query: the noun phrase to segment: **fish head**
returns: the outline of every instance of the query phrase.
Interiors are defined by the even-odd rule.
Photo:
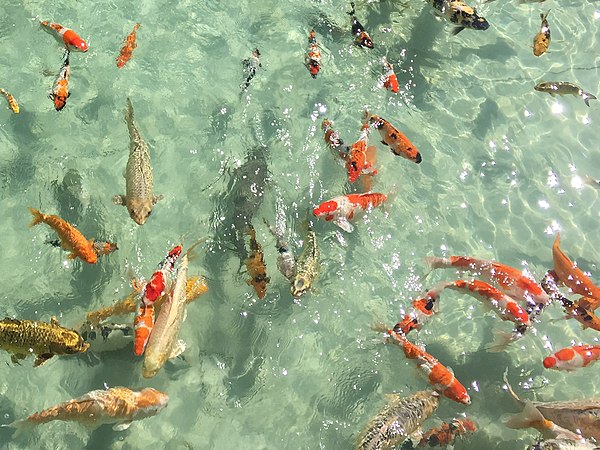
[[[557,90],[556,89],[555,85],[551,82],[540,82],[533,88],[537,91],[544,92],[551,92],[555,90]]]
[[[323,217],[323,216],[327,217],[332,215],[338,208],[338,203],[334,200],[330,200],[320,204],[318,207],[313,210],[313,215],[317,217]]]
[[[297,274],[295,277],[291,286],[291,293],[294,298],[299,298],[303,295],[309,290],[311,285],[310,281],[305,276],[301,274]]]
[[[73,330],[64,330],[60,332],[60,349],[52,350],[56,353],[71,354],[84,353],[90,346],[90,344],[84,340],[84,339],[80,334]]]
[[[152,388],[146,388],[137,393],[136,404],[137,409],[136,418],[143,417],[149,417],[155,415],[167,406],[169,399],[168,395]]]
[[[61,111],[66,105],[69,95],[55,94],[51,94],[50,97],[52,100],[54,104],[56,111]]]
[[[473,19],[470,23],[470,28],[477,30],[483,31],[488,29],[490,25],[488,21],[483,17],[479,16],[475,13],[473,15]]]
[[[328,119],[324,119],[321,125],[321,127],[323,131],[327,131],[329,129],[333,126],[333,122]]]
[[[77,36],[71,40],[70,45],[75,51],[86,52],[89,50],[88,45],[84,40]]]
[[[139,225],[143,225],[147,220],[151,214],[152,210],[153,202],[151,198],[138,199],[134,198],[129,201],[127,207],[131,218]]]

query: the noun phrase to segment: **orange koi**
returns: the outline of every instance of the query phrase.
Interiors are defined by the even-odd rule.
[[[389,147],[393,154],[397,155],[414,162],[418,164],[422,163],[422,157],[419,151],[405,135],[387,121],[375,115],[372,115],[365,111],[365,118],[367,118],[369,123],[373,125],[379,132],[382,139],[381,143],[384,145]]]
[[[63,65],[52,87],[52,91],[49,95],[49,97],[53,102],[56,110],[61,111],[66,106],[67,100],[71,95],[68,89],[70,75],[69,54],[67,50]]]
[[[371,164],[367,160],[367,150],[369,131],[369,124],[364,124],[361,129],[360,139],[354,143],[350,148],[346,162],[346,167],[348,174],[349,182],[353,183],[363,174],[377,174],[377,169],[373,168]]]
[[[55,215],[47,215],[34,208],[30,207],[29,210],[34,217],[28,227],[32,227],[42,222],[48,225],[56,231],[60,239],[62,249],[72,252],[68,256],[69,259],[74,259],[78,257],[88,263],[93,264],[97,262],[97,255],[94,249],[94,241],[86,239],[81,232],[72,225],[59,217]]]
[[[393,65],[388,62],[387,58],[383,57],[382,61],[384,68],[384,73],[382,79],[383,86],[388,90],[394,93],[399,93],[399,84],[395,73],[393,67]]]
[[[9,106],[14,113],[17,114],[19,113],[19,106],[17,102],[13,96],[8,92],[0,87],[0,94],[4,95],[6,98],[8,102]]]
[[[43,29],[54,37],[57,41],[65,46],[69,50],[83,52],[88,52],[88,44],[72,30],[59,24],[47,21],[41,21],[40,24]]]
[[[332,151],[337,156],[344,160],[347,160],[349,148],[345,146],[343,141],[340,136],[339,132],[333,129],[334,123],[328,119],[324,119],[322,123],[321,127],[324,132],[324,139],[326,144]]]
[[[321,66],[320,62],[321,56],[319,45],[316,38],[316,34],[314,29],[310,31],[308,39],[309,45],[307,54],[305,58],[305,63],[312,77],[316,78],[320,70]]]
[[[547,19],[549,12],[549,10],[546,14],[542,13],[540,14],[541,22],[541,27],[539,32],[535,36],[533,42],[533,52],[535,56],[540,56],[545,53],[548,49],[551,40],[551,36],[549,26]]]
[[[323,202],[313,210],[313,215],[324,218],[327,221],[331,221],[345,231],[352,232],[354,228],[348,221],[353,219],[358,212],[364,212],[371,208],[374,208],[384,203],[387,199],[387,195],[380,193],[375,193],[370,192],[362,194],[352,194],[334,197],[333,199]]]
[[[423,297],[413,301],[413,307],[411,311],[404,316],[403,320],[399,322],[394,326],[393,331],[407,336],[409,332],[413,330],[420,330],[425,323],[439,311],[439,302],[441,292],[446,288],[447,284],[446,282],[441,282],[429,289]]]
[[[155,309],[153,304],[147,305],[139,301],[134,320],[134,354],[140,357],[143,353],[149,340],[154,324]]]
[[[596,345],[578,345],[564,348],[547,357],[543,361],[544,368],[565,371],[571,371],[594,364],[600,357],[600,346]]]
[[[245,261],[247,272],[250,277],[246,282],[248,285],[253,287],[259,299],[265,298],[267,286],[270,281],[270,277],[267,276],[265,263],[261,246],[256,240],[256,234],[254,228],[249,224],[247,231],[247,233],[250,237],[250,255]]]
[[[124,46],[121,48],[120,53],[116,60],[116,64],[118,68],[122,68],[129,60],[133,55],[133,50],[137,47],[136,38],[136,31],[140,28],[140,23],[136,23],[134,27],[132,32],[126,37]]]
[[[469,419],[459,419],[455,418],[449,423],[444,423],[438,427],[429,430],[423,434],[417,446],[418,447],[426,447],[424,446],[435,447],[437,446],[442,447],[450,446],[454,441],[458,437],[465,434],[475,432],[477,428],[474,422]]]

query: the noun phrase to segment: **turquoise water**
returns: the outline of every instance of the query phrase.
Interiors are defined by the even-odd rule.
[[[111,304],[129,293],[131,276],[148,277],[173,244],[209,238],[190,265],[190,274],[205,274],[211,291],[191,305],[180,336],[189,344],[183,359],[171,362],[151,381],[141,378],[141,361],[126,350],[57,358],[34,370],[31,358],[14,367],[5,351],[0,369],[0,409],[3,424],[106,385],[136,388],[150,386],[170,394],[170,404],[159,416],[134,423],[126,432],[114,432],[107,426],[91,431],[77,424],[56,422],[13,440],[8,429],[0,429],[1,448],[143,449],[153,444],[166,448],[246,448],[350,449],[363,426],[382,407],[385,392],[410,393],[428,387],[399,349],[388,345],[369,326],[380,320],[391,326],[429,284],[454,277],[453,272],[434,271],[423,285],[426,255],[473,255],[525,269],[539,280],[552,265],[551,246],[559,229],[563,248],[597,283],[599,190],[581,183],[586,176],[600,178],[598,143],[599,103],[569,96],[553,98],[532,88],[539,81],[572,81],[596,96],[600,91],[598,41],[599,2],[573,1],[521,4],[516,0],[478,5],[492,26],[486,32],[465,31],[453,38],[448,23],[437,20],[425,1],[358,4],[357,16],[375,40],[375,51],[353,47],[346,2],[294,2],[73,2],[5,0],[0,7],[0,85],[17,97],[22,113],[13,115],[0,98],[0,208],[3,219],[0,240],[2,313],[15,318],[47,320],[54,314],[64,326],[78,327],[87,312]],[[455,446],[464,449],[519,449],[536,439],[533,432],[507,430],[500,416],[518,409],[502,389],[502,373],[507,366],[518,392],[533,384],[538,400],[562,400],[592,395],[600,390],[593,368],[570,374],[543,370],[540,360],[551,351],[578,342],[595,343],[597,333],[563,317],[557,304],[547,310],[535,330],[503,353],[486,353],[494,329],[510,330],[510,325],[483,311],[473,299],[449,292],[442,300],[441,311],[416,338],[467,386],[473,402],[468,408],[444,400],[433,419],[448,420],[463,413],[479,423],[480,431]],[[419,147],[424,160],[419,166],[394,156],[379,144],[379,170],[373,190],[398,193],[394,203],[359,220],[351,235],[326,222],[315,222],[323,263],[314,291],[293,304],[287,281],[275,270],[276,248],[261,218],[274,222],[278,204],[284,209],[289,239],[299,255],[306,209],[347,191],[345,171],[324,147],[320,125],[324,116],[334,120],[347,143],[357,139],[364,108],[396,124]],[[256,145],[264,145],[270,173],[263,200],[255,205],[253,220],[272,281],[265,299],[260,302],[247,284],[236,253],[214,245],[229,238],[217,223],[233,211],[228,177]],[[139,129],[151,148],[156,193],[165,195],[145,226],[139,228],[111,198],[125,190],[123,174],[130,140],[123,117],[126,96],[132,99]],[[117,241],[119,250],[93,266],[65,259],[67,254],[44,243],[55,236],[44,224],[29,230],[29,205],[76,223],[86,236]],[[47,95],[62,61],[59,44],[36,26],[39,19],[56,21],[77,31],[91,45],[87,54],[71,54],[71,97],[62,113],[55,112]],[[309,28],[314,27],[323,48],[323,70],[314,81],[303,64]],[[549,10],[552,39],[549,53],[537,59],[529,48],[539,27],[539,12]],[[402,91],[396,96],[376,87],[383,54],[395,65]],[[257,46],[263,63],[247,92],[240,96],[243,59]],[[114,64],[124,38],[140,22],[134,58],[120,71]]]

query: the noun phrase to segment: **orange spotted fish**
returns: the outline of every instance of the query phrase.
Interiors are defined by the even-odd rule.
[[[67,50],[63,65],[56,79],[52,88],[52,92],[49,94],[49,98],[53,101],[56,110],[61,111],[66,106],[67,100],[70,96],[69,88],[68,87],[70,75],[69,57],[69,53]]]
[[[362,25],[355,16],[355,6],[354,1],[350,3],[352,10],[346,14],[348,14],[351,16],[352,26],[352,32],[355,36],[355,42],[358,46],[370,48],[370,49],[374,48],[374,44],[371,38]]]
[[[551,36],[547,18],[549,11],[546,14],[542,13],[540,14],[541,22],[541,27],[539,32],[535,36],[533,42],[533,54],[536,56],[540,56],[547,52],[551,40]]]
[[[256,239],[256,233],[252,225],[248,225],[247,232],[250,238],[250,253],[245,262],[248,274],[251,278],[246,281],[248,285],[253,287],[259,299],[263,299],[266,294],[267,286],[270,281],[270,277],[267,276],[266,265],[264,261],[264,257],[261,246]]]
[[[347,158],[349,148],[345,146],[338,131],[333,128],[334,124],[332,120],[324,119],[322,123],[321,127],[324,132],[324,139],[326,144],[332,151],[337,156],[344,160],[348,159]]]
[[[6,98],[8,102],[9,106],[14,113],[17,114],[19,113],[19,106],[17,102],[14,97],[10,93],[5,90],[1,88],[0,89],[0,94],[4,95]]]
[[[393,65],[388,62],[387,58],[383,57],[382,61],[384,69],[384,73],[382,78],[383,86],[384,87],[394,93],[399,93],[399,85],[398,80],[393,68]]]
[[[94,248],[94,241],[86,239],[81,232],[72,225],[59,217],[55,215],[47,215],[42,213],[38,210],[30,207],[29,210],[33,216],[32,222],[28,225],[32,227],[42,222],[48,225],[56,231],[60,239],[61,246],[63,249],[71,252],[68,256],[69,259],[74,259],[78,257],[88,263],[93,264],[97,262],[97,254]]]
[[[345,231],[352,232],[354,228],[349,221],[353,219],[357,213],[366,211],[370,208],[374,208],[384,203],[388,198],[386,194],[369,192],[362,194],[352,194],[334,197],[333,199],[323,202],[313,210],[313,215],[324,218],[327,221],[331,221]]]
[[[375,115],[371,115],[368,111],[365,111],[364,116],[379,132],[382,139],[381,143],[389,147],[393,154],[397,155],[414,162],[418,164],[422,163],[422,157],[419,151],[405,135],[387,121]]]
[[[57,41],[65,46],[69,50],[83,52],[88,52],[88,44],[72,30],[59,24],[47,21],[41,21],[40,24],[43,29],[54,37]]]
[[[141,25],[137,22],[132,31],[126,38],[124,46],[121,48],[120,53],[116,60],[116,64],[118,68],[122,68],[129,60],[133,55],[133,50],[137,47],[136,38],[136,32]]]
[[[562,349],[547,357],[543,361],[544,368],[565,371],[571,371],[594,364],[600,357],[600,346],[596,345],[578,345]]]
[[[446,447],[451,445],[459,436],[474,432],[476,431],[476,424],[469,419],[460,419],[454,418],[450,423],[444,423],[438,427],[429,430],[423,434],[417,446],[418,447],[423,447],[427,446],[432,447]]]
[[[320,62],[321,60],[321,55],[319,45],[316,38],[316,34],[314,29],[310,31],[308,39],[309,45],[306,57],[305,58],[305,63],[312,77],[316,78],[320,70],[321,66]]]
[[[349,183],[353,183],[363,174],[376,174],[377,171],[368,160],[367,155],[367,150],[369,131],[370,129],[368,124],[364,124],[361,129],[360,137],[350,148],[346,162],[346,167],[348,174]]]
[[[400,334],[406,335],[413,330],[420,330],[425,323],[439,310],[440,293],[446,288],[447,284],[446,282],[441,282],[429,289],[424,296],[413,301],[413,307],[410,312],[406,314],[402,320],[395,325],[393,331]]]

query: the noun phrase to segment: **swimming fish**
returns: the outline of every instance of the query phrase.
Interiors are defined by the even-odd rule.
[[[314,29],[310,31],[308,39],[309,44],[307,53],[305,57],[305,63],[312,77],[316,78],[320,70],[321,66],[320,62],[321,58],[320,48],[316,38],[316,34]]]
[[[34,367],[41,365],[55,355],[65,355],[83,353],[89,348],[89,344],[84,341],[77,331],[60,326],[56,318],[52,317],[50,323],[38,321],[20,320],[7,317],[0,321],[0,348],[10,353],[12,362],[20,365],[20,360],[25,358],[32,353],[36,355]]]
[[[133,55],[133,50],[137,47],[136,38],[136,31],[140,28],[140,23],[136,23],[132,31],[126,38],[124,46],[121,48],[120,53],[116,60],[116,64],[118,68],[122,68],[129,60]]]
[[[146,388],[139,391],[134,391],[124,387],[116,387],[105,390],[94,390],[82,396],[46,409],[40,412],[31,415],[22,421],[14,422],[11,426],[19,428],[24,428],[57,420],[78,422],[88,426],[96,427],[105,424],[116,424],[112,428],[116,431],[122,431],[128,428],[133,420],[139,420],[156,415],[167,405],[169,399],[167,395],[152,388]]]
[[[412,344],[404,335],[388,329],[387,334],[396,343],[401,345],[407,358],[417,360],[417,366],[427,378],[432,387],[446,397],[456,402],[467,405],[471,404],[471,400],[465,388],[455,377],[451,370],[447,368],[431,355],[417,345]]]
[[[61,111],[66,106],[67,100],[70,96],[69,87],[68,87],[70,75],[69,52],[65,51],[65,58],[63,64],[59,73],[53,84],[52,91],[49,95],[49,98],[53,101],[56,111]]]
[[[292,281],[291,288],[291,293],[294,298],[299,298],[307,292],[311,287],[320,270],[320,251],[318,246],[316,234],[312,228],[308,225],[306,236],[304,243],[303,250],[296,263],[296,272]]]
[[[352,32],[355,36],[355,42],[358,46],[370,48],[370,49],[374,48],[374,44],[369,34],[365,30],[362,24],[358,20],[355,16],[355,6],[354,1],[350,3],[352,10],[346,14],[350,15],[352,23]]]
[[[476,30],[486,30],[489,28],[489,24],[485,18],[478,15],[476,9],[469,6],[460,0],[428,0],[428,2],[448,20],[457,25],[459,25],[452,30],[452,35],[456,35],[466,28]]]
[[[15,114],[19,114],[19,106],[17,102],[13,96],[7,91],[1,88],[0,89],[0,94],[4,95],[6,98],[10,108]]]
[[[160,311],[155,322],[151,335],[144,354],[144,359],[142,369],[142,374],[144,378],[151,378],[162,368],[168,358],[175,357],[186,349],[183,341],[177,341],[178,334],[185,315],[186,297],[185,292],[187,279],[188,261],[187,254],[184,254],[179,267],[174,288],[169,294]]]
[[[162,195],[156,196],[153,193],[154,186],[150,155],[149,154],[148,147],[135,125],[134,118],[134,112],[132,104],[129,98],[127,98],[127,110],[125,114],[125,119],[129,130],[130,140],[130,150],[125,172],[126,184],[126,195],[114,195],[113,202],[118,205],[122,205],[126,207],[132,219],[139,225],[144,225],[151,213],[154,205],[164,197]]]
[[[47,215],[34,208],[30,207],[29,210],[34,217],[28,227],[32,227],[42,222],[48,225],[56,231],[60,239],[61,247],[65,250],[70,252],[67,258],[72,259],[79,258],[88,263],[93,264],[97,262],[97,255],[94,249],[94,241],[86,239],[80,231],[72,225],[59,217],[54,215]]]
[[[544,358],[543,363],[544,367],[548,369],[552,369],[564,371],[571,371],[592,365],[600,358],[600,346],[596,345],[578,345],[561,349],[550,356]]]
[[[600,448],[595,444],[591,443],[587,441],[567,439],[551,439],[538,442],[529,446],[526,450],[600,450]]]
[[[360,138],[350,147],[346,161],[346,166],[349,182],[354,183],[362,174],[377,174],[377,171],[368,160],[367,149],[369,133],[370,129],[368,124],[364,124],[361,129]]]
[[[41,21],[40,25],[43,29],[54,37],[59,43],[64,45],[68,50],[72,51],[87,52],[88,50],[88,44],[72,30],[59,24],[47,21]]]
[[[444,423],[438,427],[431,429],[424,433],[416,447],[423,447],[427,446],[432,447],[445,447],[449,446],[459,437],[466,434],[471,433],[476,431],[476,425],[469,419],[460,419],[454,418],[450,423]]]
[[[277,268],[284,277],[290,281],[292,281],[296,272],[296,261],[293,253],[281,232],[279,232],[277,228],[273,229],[269,224],[266,219],[262,218],[265,224],[271,233],[276,239],[276,247],[278,252],[277,263]]]
[[[250,224],[247,229],[247,233],[250,238],[250,252],[248,257],[245,261],[247,272],[250,277],[246,282],[248,285],[253,287],[259,299],[263,299],[266,294],[267,286],[270,281],[270,277],[267,276],[266,269],[266,265],[264,261],[264,257],[261,246],[256,240],[256,233],[253,227]]]
[[[419,164],[423,161],[419,151],[405,135],[387,121],[375,115],[371,115],[368,111],[364,111],[364,118],[378,130],[380,134],[382,144],[389,147],[393,154],[397,155]]]
[[[131,345],[134,340],[134,328],[129,324],[118,324],[110,322],[103,322],[96,325],[86,321],[78,329],[79,334],[82,336],[83,340],[90,345],[89,351],[96,353],[100,352],[120,350]]]
[[[349,148],[345,146],[343,141],[338,131],[333,128],[334,124],[332,120],[324,119],[322,123],[321,127],[324,132],[324,139],[327,146],[333,151],[335,155],[345,160],[347,159]]]
[[[544,92],[549,94],[554,97],[556,95],[570,95],[579,96],[583,98],[585,104],[589,107],[589,99],[597,99],[597,97],[588,92],[583,91],[581,88],[574,84],[569,82],[540,82],[533,88],[537,91]]]
[[[535,36],[533,42],[533,54],[536,56],[540,56],[547,52],[551,40],[551,36],[547,18],[549,11],[546,14],[542,13],[540,14],[541,22],[541,27],[539,32]]]
[[[251,81],[256,74],[258,68],[262,67],[259,58],[261,54],[258,48],[255,48],[252,53],[250,57],[242,61],[243,70],[246,77],[245,81],[240,86],[242,91],[246,91],[249,86]]]
[[[413,307],[404,317],[403,319],[394,326],[393,331],[407,336],[409,332],[413,330],[420,330],[430,318],[439,311],[439,305],[440,295],[447,285],[447,282],[440,282],[428,290],[423,297],[417,299],[412,302]]]
[[[349,221],[353,219],[357,213],[366,211],[371,208],[374,208],[382,204],[387,200],[388,196],[381,193],[368,192],[361,194],[351,194],[334,197],[333,199],[323,202],[313,210],[313,216],[320,217],[327,221],[331,221],[345,231],[351,233],[355,227]]]
[[[389,63],[386,57],[382,57],[382,61],[384,69],[384,73],[382,77],[382,86],[394,93],[399,93],[399,85],[398,80],[393,68],[393,65]]]
[[[399,394],[390,394],[386,395],[387,402],[384,408],[373,418],[369,422],[360,434],[355,449],[360,450],[374,450],[393,449],[412,435],[419,434],[422,423],[439,407],[439,394],[434,391],[419,391],[414,394],[404,398]]]

